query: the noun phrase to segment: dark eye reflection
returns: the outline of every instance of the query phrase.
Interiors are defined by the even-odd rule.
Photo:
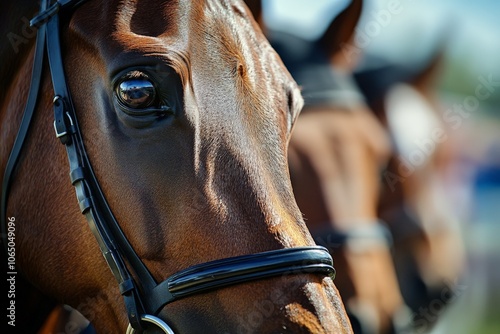
[[[119,84],[116,88],[116,94],[120,102],[126,107],[136,109],[140,109],[149,107],[155,103],[156,99],[156,88],[150,80],[146,78],[132,78],[128,79],[125,79],[119,83]]]
[[[143,128],[161,120],[169,119],[176,115],[176,111],[182,110],[182,87],[178,76],[172,71],[159,71],[155,68],[151,67],[137,68],[128,68],[117,74],[114,80],[112,80],[113,88],[112,94],[116,112],[122,122],[126,123],[132,127]]]

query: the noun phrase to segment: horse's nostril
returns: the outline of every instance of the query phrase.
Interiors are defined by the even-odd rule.
[[[244,77],[245,73],[245,69],[243,65],[244,64],[239,64],[237,68],[238,72],[238,74],[242,77]]]

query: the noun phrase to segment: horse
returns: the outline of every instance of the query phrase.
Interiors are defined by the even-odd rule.
[[[382,186],[380,176],[386,165],[392,149],[388,133],[369,107],[362,93],[354,82],[353,73],[357,63],[356,54],[348,51],[354,48],[353,41],[355,29],[363,7],[363,1],[353,0],[332,21],[322,35],[313,41],[262,26],[271,43],[303,90],[302,94],[305,99],[305,107],[298,119],[290,142],[289,163],[294,194],[308,226],[316,242],[327,247],[335,254],[337,265],[346,274],[337,280],[337,286],[346,305],[355,333],[389,333],[408,324],[410,320],[400,291],[391,251],[391,236],[385,224],[380,221],[378,214],[379,197]],[[254,14],[263,25],[261,1],[249,1]],[[403,318],[403,324],[398,323],[398,318]]]
[[[43,0],[39,10],[35,1],[2,3],[1,15],[3,40],[0,103],[1,134],[0,169],[2,176],[2,220],[3,244],[15,254],[16,282],[30,288],[33,296],[44,296],[75,308],[90,322],[97,333],[141,332],[190,333],[352,333],[350,324],[333,280],[334,270],[330,254],[314,244],[293,195],[287,163],[287,147],[295,121],[303,104],[298,87],[242,2],[229,0],[180,1],[153,1]],[[33,299],[15,299],[17,319],[37,309]],[[37,325],[30,321],[16,322],[16,329],[26,333]]]
[[[465,252],[459,227],[447,204],[443,183],[444,176],[450,163],[450,142],[449,137],[451,130],[440,118],[441,107],[436,87],[442,71],[444,50],[449,35],[449,31],[438,31],[427,46],[426,52],[415,61],[397,63],[380,56],[366,55],[364,65],[356,70],[355,78],[372,109],[391,132],[396,148],[383,175],[382,199],[379,204],[378,213],[388,224],[394,238],[394,255],[398,278],[405,301],[414,313],[413,321],[418,330],[430,329],[439,318],[437,317],[423,320],[422,311],[435,300],[442,299],[443,291],[456,291],[456,280],[463,275]],[[415,163],[414,156],[424,153],[423,158]],[[409,131],[405,124],[412,124],[413,131]]]

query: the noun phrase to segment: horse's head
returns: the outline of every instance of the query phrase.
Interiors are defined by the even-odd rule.
[[[287,145],[294,120],[303,103],[296,85],[260,31],[244,5],[235,1],[92,1],[81,5],[62,25],[63,56],[67,79],[89,157],[105,197],[122,230],[141,259],[158,282],[189,266],[227,257],[313,244],[293,196],[287,166]],[[120,293],[77,206],[66,172],[64,151],[52,136],[49,105],[52,95],[47,77],[40,106],[45,116],[36,119],[34,136],[47,147],[41,149],[35,141],[29,143],[20,175],[31,179],[35,187],[13,187],[9,210],[24,220],[43,225],[19,231],[19,244],[39,249],[36,254],[25,254],[19,261],[27,276],[41,288],[77,308],[92,321],[99,332],[117,332],[126,328],[127,319]],[[297,332],[318,333],[347,332],[348,324],[337,292],[330,278],[313,274],[302,274],[254,281],[192,296],[167,305],[159,316],[180,332]],[[35,165],[41,166],[45,178],[29,176]],[[34,207],[21,209],[21,197],[32,202]]]

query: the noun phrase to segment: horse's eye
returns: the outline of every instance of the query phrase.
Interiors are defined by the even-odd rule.
[[[156,90],[152,82],[145,78],[131,78],[129,79],[125,79],[119,83],[116,87],[116,94],[120,102],[125,106],[129,108],[137,109],[141,109],[146,108],[150,106],[155,102],[156,98]]]

